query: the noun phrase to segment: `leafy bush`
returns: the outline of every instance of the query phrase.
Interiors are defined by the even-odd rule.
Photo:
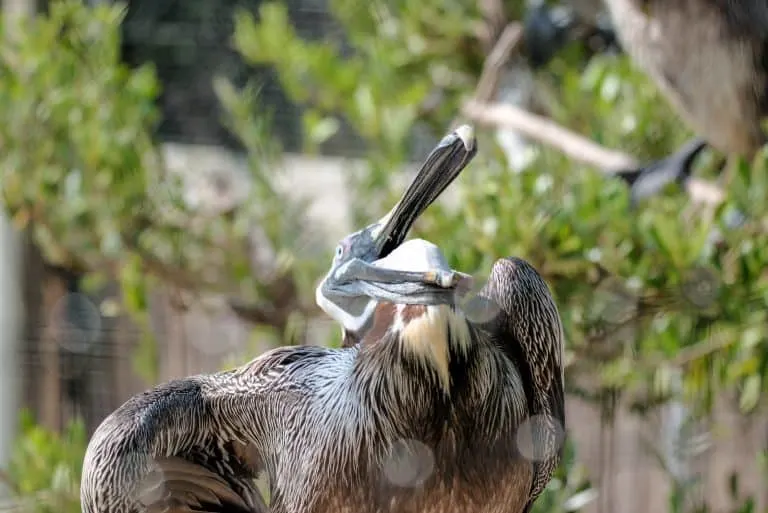
[[[513,171],[486,131],[479,136],[483,150],[457,183],[457,205],[442,204],[431,208],[417,224],[416,234],[439,244],[454,267],[481,277],[498,257],[514,255],[530,260],[553,288],[566,328],[567,387],[570,393],[601,402],[607,394],[627,397],[640,414],[669,399],[683,400],[698,413],[706,413],[718,394],[734,394],[745,414],[757,408],[765,391],[768,368],[768,277],[762,263],[768,255],[765,154],[735,169],[727,202],[715,210],[692,206],[685,195],[674,189],[633,210],[624,184],[571,161],[552,149],[542,148],[524,172]],[[453,25],[453,12],[461,13],[464,29],[477,21],[473,0],[454,2],[454,11],[440,9],[435,2],[356,9],[347,0],[330,0],[352,50],[300,40],[292,29],[284,4],[265,3],[257,14],[239,13],[234,42],[248,62],[273,65],[292,99],[309,107],[305,122],[307,139],[314,144],[344,117],[371,146],[368,173],[352,183],[358,203],[358,225],[376,217],[394,202],[400,190],[389,178],[403,165],[413,142],[414,128],[431,129],[433,138],[440,137],[474,87],[484,56],[472,34]],[[649,159],[670,153],[690,136],[649,80],[633,68],[625,56],[597,55],[583,69],[578,58],[564,53],[536,77],[549,102],[548,109],[555,120],[606,145]],[[429,96],[441,96],[440,107],[430,110],[423,108]],[[745,223],[734,229],[732,220],[736,211],[748,213]],[[554,506],[551,486],[540,502]],[[678,370],[684,382],[680,392],[674,385]]]
[[[83,423],[78,421],[72,422],[59,434],[38,426],[30,414],[23,412],[20,416],[19,436],[15,444],[7,470],[0,475],[10,490],[16,507],[23,513],[80,513],[80,481],[83,459],[88,440]]]
[[[768,250],[768,235],[762,227],[766,218],[764,156],[738,170],[729,201],[715,212],[693,209],[679,190],[656,198],[632,211],[624,184],[572,162],[550,149],[543,149],[524,172],[512,171],[486,134],[479,135],[483,149],[474,164],[457,183],[459,208],[442,205],[431,208],[417,226],[417,234],[439,244],[454,267],[483,275],[495,259],[512,254],[530,260],[553,287],[566,325],[571,376],[580,368],[600,371],[597,385],[653,397],[671,395],[668,376],[672,368],[683,368],[687,395],[708,402],[718,387],[737,384],[745,412],[756,407],[768,365],[766,320],[768,301],[768,277],[761,266]],[[394,201],[399,191],[388,179],[405,161],[416,124],[437,127],[432,136],[439,138],[473,86],[483,55],[452,22],[454,13],[430,3],[418,7],[384,6],[356,9],[345,0],[330,2],[353,50],[351,57],[326,43],[308,43],[300,40],[292,29],[284,4],[264,3],[256,17],[248,12],[239,13],[234,42],[249,62],[274,65],[293,100],[311,105],[306,121],[310,141],[318,119],[330,127],[339,116],[348,120],[370,145],[373,154],[365,181],[357,182],[354,196],[360,199],[360,223],[375,217]],[[550,108],[555,119],[609,145],[649,158],[672,152],[688,135],[653,86],[622,57],[606,55],[593,58],[584,70],[561,57],[539,75],[544,87],[559,88]],[[436,88],[444,94],[440,109],[425,113],[420,106]],[[458,1],[455,8],[471,26],[473,1]],[[727,223],[737,208],[750,217],[737,231]],[[443,83],[436,78],[443,74],[453,78]]]
[[[219,210],[204,211],[185,201],[185,178],[165,168],[161,149],[153,137],[158,118],[156,103],[160,87],[152,66],[129,69],[120,58],[120,24],[124,16],[123,4],[86,7],[78,0],[53,1],[49,14],[21,21],[20,30],[4,39],[0,61],[0,139],[0,190],[5,208],[17,228],[28,231],[49,262],[88,275],[88,283],[95,284],[117,277],[121,283],[125,307],[145,324],[149,290],[159,283],[187,292],[215,292],[235,297],[239,305],[257,305],[255,315],[263,311],[259,322],[279,342],[288,343],[302,338],[294,327],[305,312],[314,309],[310,287],[321,270],[302,221],[302,204],[285,197],[275,188],[277,148],[270,136],[268,118],[258,110],[253,86],[238,91],[227,81],[218,77],[213,85],[227,113],[221,121],[237,135],[249,153],[248,165],[251,181],[241,200]],[[151,381],[157,378],[151,370],[156,357],[150,340],[143,344],[139,369]],[[274,268],[262,270],[252,264],[254,247],[277,255]],[[264,229],[257,242],[252,232],[253,225]]]

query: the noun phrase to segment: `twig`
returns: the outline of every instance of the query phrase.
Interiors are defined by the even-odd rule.
[[[482,71],[477,83],[473,96],[474,102],[483,103],[492,101],[497,91],[500,77],[505,65],[521,41],[523,34],[523,29],[521,24],[517,22],[512,22],[507,25],[500,35],[484,62]],[[450,125],[453,130],[461,124],[459,117],[455,117]]]
[[[471,100],[465,104],[463,111],[466,116],[480,124],[497,126],[512,129],[521,134],[558,149],[570,157],[603,169],[625,169],[635,167],[637,162],[630,156],[620,152],[607,149],[580,135],[565,128],[545,117],[534,114],[510,104],[485,104]]]
[[[503,28],[507,23],[504,4],[502,0],[478,0],[478,7],[484,21],[480,30],[478,36],[486,51],[490,49],[494,44]]]
[[[680,348],[674,356],[670,357],[662,355],[654,355],[644,360],[636,361],[634,363],[635,368],[644,371],[652,371],[661,367],[671,367],[678,368],[699,360],[736,343],[736,339],[725,334],[718,334],[696,344]],[[573,368],[579,370],[589,370],[578,365],[578,359],[574,359],[566,365],[566,368]]]
[[[649,368],[657,368],[661,365],[667,365],[675,367],[680,367],[692,362],[698,360],[729,346],[738,341],[733,337],[721,334],[722,335],[712,337],[704,341],[694,345],[681,348],[675,356],[669,360],[665,360],[661,358],[653,360],[649,362]]]
[[[492,100],[497,90],[500,76],[513,51],[518,47],[523,35],[523,28],[521,24],[516,21],[507,25],[502,32],[491,51],[488,55],[484,62],[482,71],[477,84],[474,95],[474,100],[478,102],[487,102]]]
[[[510,104],[495,104],[480,102],[472,98],[463,106],[463,114],[476,123],[483,125],[507,128],[558,150],[575,160],[597,167],[608,175],[621,171],[638,167],[638,162],[634,157],[623,152],[606,148],[585,137],[570,130],[545,117],[534,114]],[[699,179],[692,178],[686,181],[686,190],[694,201],[715,206],[722,202],[725,198],[723,191],[713,184]]]
[[[307,311],[296,299],[296,286],[291,276],[280,276],[264,283],[267,290],[266,296],[272,300],[266,304],[249,302],[232,295],[231,287],[224,286],[164,262],[147,251],[138,243],[137,234],[141,233],[152,224],[150,220],[142,218],[136,221],[135,229],[125,231],[122,236],[122,241],[126,248],[138,256],[145,271],[158,278],[165,284],[177,290],[195,293],[199,291],[223,295],[230,309],[242,320],[250,323],[265,324],[284,332],[289,312],[294,310]],[[127,233],[135,234],[128,237]]]

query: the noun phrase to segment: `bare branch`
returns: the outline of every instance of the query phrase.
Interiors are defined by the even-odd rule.
[[[478,36],[485,50],[490,49],[503,29],[507,22],[504,5],[502,0],[479,0],[478,7],[484,21],[481,28],[478,32]]]
[[[714,184],[710,182],[694,178],[691,178],[686,181],[686,189],[689,195],[695,200],[715,206],[717,206],[725,200],[725,195],[724,191]]]
[[[580,135],[565,128],[545,117],[534,114],[510,104],[485,104],[472,100],[465,104],[463,112],[467,117],[480,124],[507,128],[559,150],[571,158],[584,162],[602,169],[624,169],[636,167],[637,163],[634,158],[624,153],[607,149]]]
[[[123,234],[122,239],[124,246],[138,256],[145,271],[154,276],[170,287],[190,293],[211,293],[225,296],[228,305],[241,320],[251,323],[268,325],[278,330],[281,334],[285,333],[289,315],[294,311],[305,313],[309,310],[301,301],[298,295],[297,286],[292,275],[279,274],[263,279],[262,283],[265,288],[265,295],[270,300],[258,303],[249,302],[234,295],[231,285],[208,281],[202,276],[192,273],[187,270],[164,262],[140,246],[136,237]],[[135,229],[127,232],[134,234],[140,233],[152,223],[147,219],[139,219],[136,224],[143,229]]]
[[[493,101],[497,91],[500,78],[506,64],[522,39],[523,33],[523,26],[518,22],[511,22],[504,28],[484,62],[482,71],[473,94],[473,101],[481,103]],[[451,123],[452,128],[457,128],[462,121],[456,116]]]
[[[483,68],[474,93],[474,100],[478,102],[487,102],[492,100],[498,88],[499,79],[506,63],[509,59],[512,53],[517,47],[522,39],[523,33],[523,28],[521,24],[516,21],[507,25],[500,35],[493,48],[484,61]]]
[[[573,159],[596,167],[608,175],[624,170],[637,168],[639,164],[635,158],[623,152],[606,148],[585,137],[570,130],[545,117],[534,114],[510,104],[498,104],[484,103],[473,99],[464,104],[463,114],[473,121],[481,125],[501,127],[513,130],[529,138],[556,149]],[[713,184],[699,179],[692,178],[687,181],[686,188],[688,193],[694,201],[715,206],[722,202],[725,198],[723,191]]]
[[[731,345],[739,340],[731,336],[724,335],[714,336],[704,341],[692,346],[688,346],[681,348],[675,356],[668,361],[658,360],[652,361],[650,367],[655,368],[662,364],[666,364],[675,367],[680,367],[701,359],[725,348]]]

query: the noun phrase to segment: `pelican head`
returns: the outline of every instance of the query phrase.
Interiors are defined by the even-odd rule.
[[[473,130],[470,126],[464,125],[442,139],[429,155],[414,179],[394,208],[380,220],[342,239],[336,249],[330,270],[316,290],[317,305],[343,326],[345,332],[358,333],[367,326],[379,301],[387,301],[399,304],[437,305],[454,303],[457,295],[469,287],[472,279],[467,275],[451,269],[438,247],[427,241],[416,239],[404,243],[407,234],[415,221],[458,175],[474,157],[477,151]]]

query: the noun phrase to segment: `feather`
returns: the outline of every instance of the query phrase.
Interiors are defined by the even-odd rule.
[[[150,511],[162,504],[176,504],[178,508],[188,508],[195,507],[194,511],[229,511],[247,513],[254,512],[253,507],[245,502],[238,494],[234,492],[226,480],[201,466],[177,457],[168,457],[155,459],[155,469],[147,475],[138,487],[137,496],[140,503]]]
[[[354,343],[340,349],[305,346],[277,348],[232,371],[191,377],[162,384],[129,400],[103,421],[89,443],[83,467],[81,498],[83,513],[412,513],[520,513],[537,498],[559,460],[558,439],[547,429],[531,438],[546,452],[542,460],[531,461],[518,446],[519,430],[532,428],[526,422],[538,415],[564,426],[562,395],[562,325],[547,286],[531,266],[516,258],[497,261],[482,295],[499,308],[490,322],[470,323],[454,304],[454,311],[429,312],[379,304],[372,327]],[[254,483],[262,472],[269,477],[270,499],[268,507]],[[392,329],[398,318],[402,329]]]

